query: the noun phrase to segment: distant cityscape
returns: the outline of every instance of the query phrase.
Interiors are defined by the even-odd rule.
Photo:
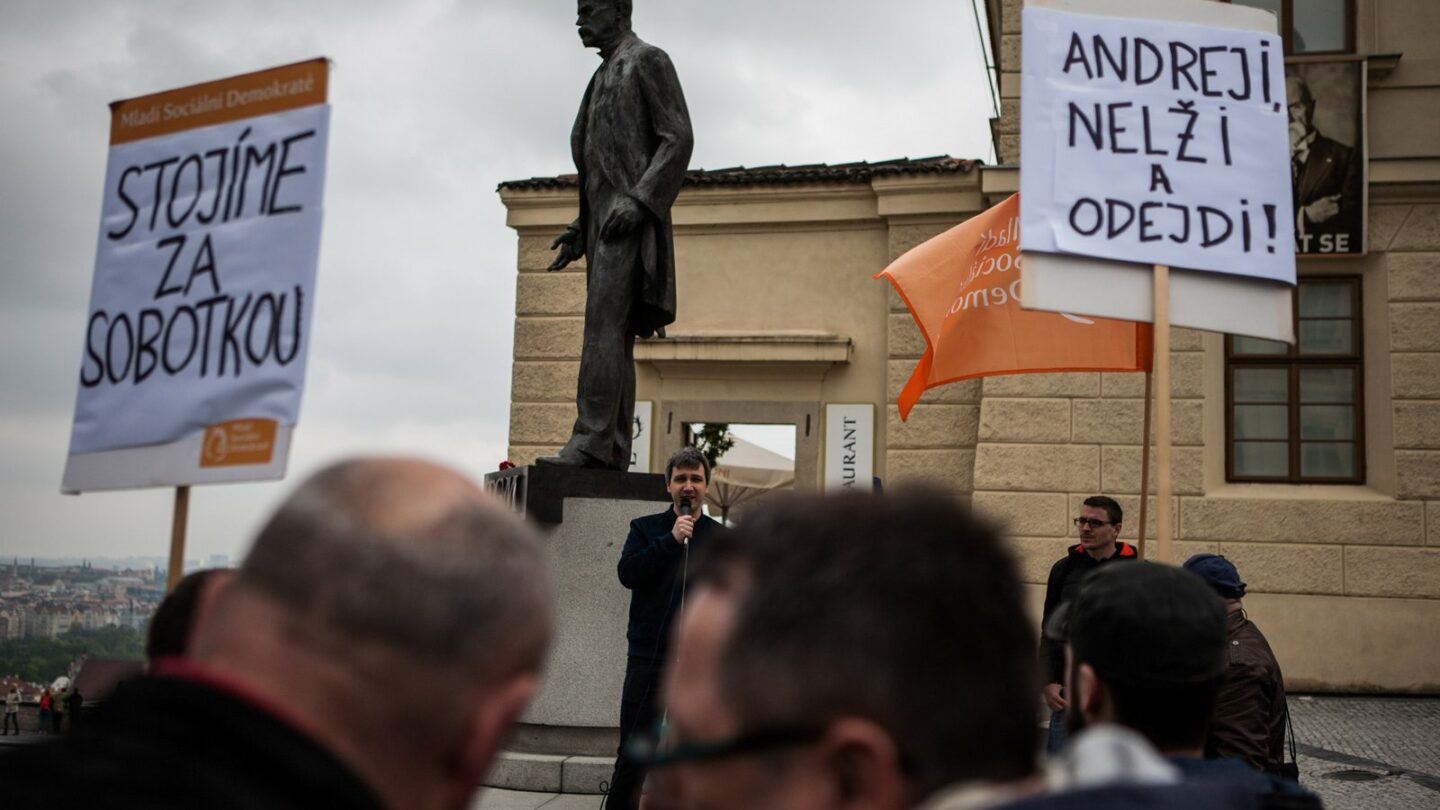
[[[144,634],[152,614],[165,595],[168,561],[159,557],[97,558],[15,558],[0,567],[0,641],[30,638],[57,638],[75,629],[93,630],[108,627],[127,627]],[[231,565],[228,555],[214,554],[202,561],[186,560],[186,571]]]

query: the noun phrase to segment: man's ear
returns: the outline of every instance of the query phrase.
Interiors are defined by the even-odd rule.
[[[1113,721],[1106,688],[1091,665],[1087,663],[1080,663],[1076,671],[1075,700],[1079,701],[1079,709],[1088,722]]]
[[[822,767],[826,769],[833,791],[835,807],[850,810],[900,810],[906,806],[907,786],[901,768],[899,748],[888,732],[872,721],[860,718],[849,717],[833,722],[821,744],[824,748]]]
[[[202,629],[212,614],[215,606],[225,591],[229,588],[237,573],[236,569],[221,569],[213,572],[205,579],[196,598],[190,625],[188,629],[185,644],[187,652],[194,649],[196,640],[200,637]]]
[[[473,787],[485,773],[516,720],[528,705],[538,688],[538,679],[535,673],[526,673],[501,684],[489,692],[479,705],[475,707],[467,723],[460,750],[456,754],[454,766]]]

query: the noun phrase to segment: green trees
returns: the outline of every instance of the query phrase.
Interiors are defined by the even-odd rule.
[[[728,431],[728,424],[722,423],[706,423],[693,426],[692,431],[693,443],[706,458],[713,468],[721,456],[735,445],[734,436]]]
[[[28,638],[0,642],[0,674],[17,676],[29,682],[49,682],[57,677],[68,674],[70,663],[83,654],[93,658],[138,660],[143,658],[143,639],[133,628],[111,626],[94,630],[74,630],[55,639],[41,638]]]

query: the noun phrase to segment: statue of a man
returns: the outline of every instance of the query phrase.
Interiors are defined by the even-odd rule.
[[[585,92],[571,136],[572,153],[580,178],[580,215],[551,245],[560,251],[548,270],[558,270],[584,255],[587,260],[587,289],[583,344],[577,394],[578,416],[569,441],[557,455],[539,459],[539,463],[626,470],[630,463],[635,387],[633,352],[635,338],[660,334],[675,317],[675,271],[670,209],[679,192],[693,147],[689,116],[679,81],[668,55],[638,38],[631,30],[631,0],[579,0],[577,24],[583,45],[599,49],[602,61]]]

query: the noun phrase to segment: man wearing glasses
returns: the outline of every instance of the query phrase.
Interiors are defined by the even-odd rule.
[[[1069,549],[1067,554],[1053,565],[1048,575],[1041,627],[1046,625],[1057,610],[1076,595],[1085,577],[1101,566],[1110,562],[1133,561],[1139,558],[1135,547],[1118,539],[1122,527],[1123,509],[1114,499],[1099,494],[1086,499],[1073,521],[1077,529],[1080,542]],[[1041,672],[1044,699],[1052,713],[1046,747],[1048,753],[1057,754],[1065,745],[1064,713],[1067,701],[1063,686],[1064,674],[1064,653],[1062,645],[1042,638],[1040,649]]]
[[[680,621],[664,696],[669,721],[641,754],[651,765],[647,807],[725,810],[946,807],[962,792],[976,809],[1041,791],[1035,756],[1038,730],[1033,721],[1034,633],[1025,615],[1023,586],[998,534],[942,492],[904,489],[882,495],[778,495],[755,507],[741,526],[711,540]]]

